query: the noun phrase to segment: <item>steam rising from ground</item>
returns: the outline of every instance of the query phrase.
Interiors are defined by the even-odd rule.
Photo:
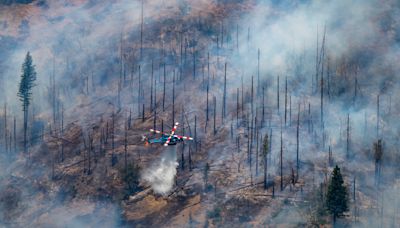
[[[144,171],[142,175],[142,179],[150,183],[153,189],[156,193],[164,195],[168,193],[172,189],[177,171],[176,169],[178,165],[176,153],[176,147],[170,146],[162,154],[161,159],[154,162],[149,168]]]

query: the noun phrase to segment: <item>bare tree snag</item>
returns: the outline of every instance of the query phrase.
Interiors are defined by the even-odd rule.
[[[278,74],[277,81],[277,109],[279,114],[280,105],[279,107],[280,100],[279,93],[279,76]]]
[[[213,100],[214,106],[213,113],[214,117],[213,120],[214,118],[213,124],[214,122],[213,127],[214,125],[213,129],[214,136],[216,133],[216,109],[217,111],[216,106],[216,98],[214,95]]]
[[[222,121],[223,121],[226,115],[226,95],[227,91],[226,88],[227,90],[226,85],[226,75],[227,67],[227,63],[225,62],[224,80],[224,89],[223,94],[224,92],[223,97],[223,106]]]
[[[165,110],[165,100],[166,84],[166,67],[164,62],[163,69],[163,104],[162,102],[163,106],[162,106],[163,108],[163,113]]]
[[[285,79],[285,103],[284,118],[284,124],[286,128],[287,122],[287,76]]]
[[[283,190],[283,144],[282,127],[282,120],[281,123],[281,131],[280,148],[280,188],[282,192]]]
[[[300,117],[300,102],[298,105],[297,126],[296,137],[296,176],[298,179],[299,175],[299,133]]]

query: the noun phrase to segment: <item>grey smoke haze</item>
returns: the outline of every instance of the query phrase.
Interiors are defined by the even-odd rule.
[[[272,123],[262,130],[266,134],[273,127],[273,138],[271,175],[278,174],[279,159],[280,127],[284,104],[284,81],[288,77],[288,88],[292,98],[292,126],[283,132],[285,161],[294,161],[296,141],[294,128],[297,116],[297,104],[301,103],[301,161],[327,161],[327,149],[315,146],[315,138],[320,139],[323,133],[314,125],[316,133],[307,132],[308,104],[311,104],[311,116],[317,124],[319,117],[319,93],[311,94],[315,80],[315,66],[317,35],[321,46],[324,29],[326,25],[326,51],[331,63],[332,97],[324,103],[326,145],[332,144],[336,163],[348,166],[347,176],[364,170],[373,179],[372,143],[376,138],[376,95],[381,94],[381,109],[380,130],[387,146],[387,152],[396,156],[399,136],[397,116],[400,104],[398,99],[400,62],[400,5],[397,1],[359,0],[352,1],[338,0],[333,1],[284,1],[280,3],[273,1],[259,1],[248,14],[233,22],[226,21],[229,40],[224,44],[229,50],[221,53],[220,64],[228,61],[228,91],[232,96],[240,86],[242,75],[247,91],[250,85],[252,75],[257,86],[257,49],[260,49],[260,76],[262,85],[266,87],[267,113]],[[96,100],[100,94],[116,104],[116,95],[119,73],[119,49],[121,34],[124,41],[136,40],[134,55],[126,64],[139,60],[140,2],[123,0],[112,3],[93,4],[89,2],[83,7],[71,5],[62,8],[63,2],[51,1],[47,10],[38,18],[33,18],[29,25],[29,34],[26,39],[13,42],[7,54],[0,54],[0,64],[6,67],[1,70],[2,76],[0,103],[8,102],[12,115],[20,114],[20,105],[16,96],[21,64],[27,51],[31,51],[38,74],[38,84],[34,92],[34,104],[38,112],[49,113],[48,94],[49,77],[53,72],[53,58],[56,66],[55,71],[57,84],[60,89],[60,98],[67,108],[73,109],[77,104]],[[169,147],[154,164],[142,173],[143,179],[151,184],[155,192],[166,195],[173,187],[177,164],[175,150]],[[165,14],[169,17],[180,12],[179,3],[174,1],[148,1],[145,5],[145,21],[146,33],[152,29],[151,25]],[[344,162],[347,113],[351,117],[351,150],[357,158],[351,163]],[[123,90],[122,108],[136,107],[136,98],[129,90]],[[276,113],[276,78],[280,75],[281,109],[280,115]],[[149,64],[153,57],[150,50],[144,58],[142,69],[145,78],[149,78]],[[96,93],[85,94],[85,83],[83,78],[89,74],[90,86],[96,86]],[[356,76],[360,84],[356,104],[351,100],[354,92],[352,85]],[[194,10],[209,10],[201,7],[212,1],[189,1]],[[204,50],[216,55],[215,37],[212,37]],[[387,159],[386,173],[393,174],[399,172],[394,163]],[[202,101],[188,103],[186,108],[200,112]],[[221,87],[217,84],[211,88],[211,93],[217,96],[220,107]],[[75,111],[65,118],[82,119],[82,124],[88,121]],[[237,22],[239,26],[239,52],[235,51],[236,44],[235,35]],[[223,159],[229,157],[214,150],[209,151]],[[386,192],[397,191],[398,185],[388,186]],[[203,98],[205,93],[191,91],[191,95]],[[186,98],[185,92],[178,92],[177,100]],[[220,79],[224,72],[221,67],[215,72]],[[340,70],[351,64],[358,66],[354,69]],[[177,67],[168,68],[168,77],[172,75],[171,71]],[[214,56],[212,66],[213,74],[216,67]],[[323,175],[317,175],[316,181],[322,181]],[[370,182],[366,180],[360,186],[369,186]],[[162,70],[157,68],[154,75],[159,75]],[[233,107],[235,103],[233,99],[228,103]],[[158,46],[146,44],[149,49]],[[231,117],[224,123],[229,126]],[[247,32],[250,27],[250,40]],[[199,53],[204,57],[207,53]],[[93,113],[102,111],[95,109]],[[384,181],[390,183],[391,178]]]
[[[83,95],[86,89],[84,79],[89,75],[90,90],[94,84],[99,89],[98,94],[110,96],[107,92],[117,90],[117,83],[112,79],[118,76],[119,72],[120,40],[135,40],[135,50],[131,47],[125,51],[128,73],[132,72],[130,64],[139,60],[139,53],[137,49],[140,45],[141,1],[133,1],[123,0],[114,2],[102,1],[97,3],[89,1],[83,5],[69,3],[61,1],[48,1],[48,9],[41,9],[42,14],[33,16],[29,18],[28,34],[26,38],[17,40],[4,47],[7,51],[0,61],[1,65],[6,66],[2,70],[3,81],[0,102],[9,102],[12,112],[19,112],[18,100],[15,95],[20,77],[20,68],[27,51],[31,51],[38,75],[37,86],[34,90],[34,103],[41,112],[47,109],[47,96],[49,84],[49,78],[53,73],[53,62],[55,66],[54,72],[57,86],[60,91],[60,98],[66,107],[81,101],[79,95]],[[148,36],[151,32],[152,24],[173,16],[182,11],[181,6],[186,4],[180,1],[151,0],[144,3],[144,26]],[[210,1],[190,2],[194,12],[201,11]],[[145,41],[145,48],[149,49],[156,48],[158,44],[150,44]],[[155,57],[146,57],[145,65],[149,65],[147,60]],[[148,72],[148,67],[141,67]]]
[[[85,83],[81,79],[90,74],[90,86],[94,85],[99,88],[98,93],[115,103],[114,92],[117,87],[114,79],[118,78],[119,39],[122,33],[125,40],[131,35],[135,40],[139,35],[141,9],[139,1],[125,1],[95,3],[90,0],[85,6],[78,6],[61,1],[48,1],[49,8],[44,10],[41,14],[30,17],[29,26],[29,33],[25,39],[15,39],[7,43],[8,37],[0,38],[4,45],[0,54],[1,76],[1,90],[0,103],[8,102],[8,116],[17,115],[17,127],[21,126],[19,120],[20,104],[16,95],[21,72],[20,68],[27,51],[31,51],[38,76],[37,85],[33,92],[33,105],[36,114],[40,114],[41,118],[51,113],[48,99],[49,91],[49,79],[53,72],[53,63],[57,87],[60,95],[60,101],[64,104],[67,111],[66,122],[80,120],[80,124],[90,124],[91,118],[75,112],[77,103],[89,101],[85,97]],[[108,203],[75,199],[71,205],[64,205],[56,200],[58,197],[53,195],[47,200],[39,201],[26,197],[42,194],[35,189],[25,188],[21,190],[24,202],[19,203],[25,210],[14,224],[25,226],[29,223],[39,225],[79,227],[97,224],[101,226],[117,227],[120,215],[117,210],[119,206]],[[154,173],[148,176],[154,180],[155,190],[164,193],[170,189],[176,172],[176,155],[171,155],[169,151],[161,161],[161,174],[157,168]],[[176,11],[178,6],[176,2],[166,1],[147,1],[145,5],[144,19],[147,32],[151,30],[151,22],[163,17],[160,14],[170,15]],[[2,150],[0,166],[1,174],[0,181],[26,171],[18,167],[23,167],[24,159],[17,161],[11,166],[5,164],[10,160]],[[48,170],[39,172],[30,172],[32,179],[43,178],[43,173],[49,174],[52,170]],[[104,106],[94,106],[88,111],[87,115],[97,115]],[[36,217],[33,210],[39,208],[44,208],[42,217]],[[168,171],[166,180],[154,178],[153,174],[162,176]],[[100,218],[97,212],[110,215],[106,218]],[[46,212],[47,207],[57,207],[57,209]],[[0,191],[4,191],[7,186],[0,186]],[[74,211],[74,207],[80,208],[84,211]],[[6,212],[4,208],[0,208],[0,213]],[[97,100],[96,94],[92,96],[93,100]],[[66,192],[68,197],[74,193]],[[170,155],[175,157],[172,162]],[[106,214],[103,210],[109,210]],[[130,97],[129,93],[125,99]],[[61,189],[54,189],[56,192]]]
[[[376,122],[376,95],[381,94],[380,100],[382,111],[387,113],[389,109],[389,100],[392,96],[392,110],[398,105],[394,98],[397,93],[399,67],[397,63],[400,52],[397,34],[399,27],[399,4],[394,1],[307,1],[297,4],[287,1],[281,4],[277,4],[273,1],[261,1],[257,7],[239,23],[242,30],[239,39],[240,53],[235,57],[231,58],[227,56],[228,65],[238,69],[244,77],[245,85],[249,86],[253,75],[257,84],[257,51],[260,50],[260,74],[261,82],[268,92],[266,97],[269,108],[276,107],[276,76],[280,76],[281,107],[284,107],[285,78],[288,78],[288,91],[292,97],[293,113],[293,120],[297,116],[297,103],[301,103],[302,116],[306,118],[306,112],[310,102],[313,119],[319,119],[319,91],[314,95],[309,95],[315,85],[315,63],[317,44],[317,32],[320,49],[324,31],[326,27],[326,58],[329,58],[331,70],[330,74],[331,86],[336,88],[332,92],[332,99],[325,101],[324,113],[326,130],[333,144],[337,144],[345,128],[347,114],[350,114],[352,129],[352,140],[358,141],[366,137],[374,137]],[[359,83],[357,105],[352,105],[353,88],[349,87],[349,83],[353,83],[356,76]],[[339,72],[344,60],[357,65],[357,69],[347,69],[347,72]],[[240,87],[240,76],[229,80],[229,86],[233,92],[236,87]],[[387,123],[381,119],[382,132],[386,129]],[[235,48],[237,42],[234,40],[227,46]],[[364,131],[365,115],[367,124],[367,132]],[[325,71],[325,91],[327,81]],[[305,145],[310,140],[304,140]],[[249,27],[250,33],[246,33]],[[295,137],[284,137],[288,139]]]
[[[228,78],[228,86],[233,94],[241,85],[241,75],[243,75],[245,85],[249,91],[252,76],[257,87],[257,51],[260,50],[260,77],[262,86],[266,88],[267,118],[272,118],[272,124],[261,131],[265,134],[269,132],[268,127],[273,129],[272,150],[270,172],[279,176],[280,137],[280,122],[283,118],[284,108],[285,78],[288,78],[288,91],[291,96],[292,106],[292,124],[283,130],[283,154],[285,167],[296,159],[296,132],[295,128],[299,102],[301,111],[300,124],[300,157],[302,163],[328,164],[328,144],[332,148],[335,163],[345,168],[346,180],[350,188],[352,177],[361,178],[358,189],[364,189],[373,186],[374,166],[372,144],[381,136],[385,142],[384,168],[385,172],[382,178],[385,183],[381,188],[398,190],[397,184],[392,185],[397,179],[398,169],[391,159],[398,156],[399,126],[396,117],[399,110],[398,90],[400,77],[399,70],[400,4],[396,1],[305,1],[299,4],[289,0],[279,4],[274,1],[259,1],[258,5],[239,22],[240,31],[239,38],[239,53],[233,51],[222,54],[226,59],[219,60],[228,62],[228,67],[237,69],[236,76]],[[320,90],[315,88],[315,62],[318,42],[320,50],[324,33],[326,28],[326,62],[329,57],[330,67],[331,93],[329,98],[327,92],[327,65],[325,61],[324,80],[324,131],[320,131]],[[346,145],[347,115],[350,116],[350,152],[355,158],[351,161],[345,161]],[[307,170],[305,174],[315,177],[315,183],[324,181],[324,175],[319,171]],[[277,76],[280,75],[280,113],[276,112]],[[315,122],[314,130],[310,133],[307,128],[309,103],[311,107],[311,117]],[[237,40],[233,38],[226,45],[232,50],[236,50]],[[367,224],[365,218],[371,216],[365,211],[360,214],[364,219],[359,219],[363,227]],[[377,120],[377,98],[380,94],[380,116]],[[326,146],[316,145],[316,142],[322,142],[322,135],[326,136]],[[357,97],[353,100],[355,92],[354,80],[358,80]],[[390,218],[384,217],[384,224],[390,224]],[[236,30],[236,25],[232,23],[232,37]],[[377,215],[370,220],[381,220]],[[377,122],[379,122],[379,135],[377,135]],[[235,107],[235,97],[230,104]],[[220,157],[227,159],[228,155]],[[389,211],[396,209],[389,207]]]

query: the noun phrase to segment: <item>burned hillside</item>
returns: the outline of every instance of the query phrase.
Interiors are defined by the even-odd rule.
[[[103,1],[70,0],[60,1],[0,1],[0,211],[0,225],[8,227],[34,226],[39,227],[148,227],[305,226],[371,226],[394,227],[398,222],[399,203],[396,193],[399,186],[398,124],[396,120],[400,109],[397,97],[399,74],[400,5],[395,1],[281,1],[167,1],[159,0],[129,1],[125,0]],[[331,184],[336,177],[340,186],[342,176],[345,191],[341,213],[332,212],[331,192],[341,192]],[[22,79],[30,76],[32,85]]]

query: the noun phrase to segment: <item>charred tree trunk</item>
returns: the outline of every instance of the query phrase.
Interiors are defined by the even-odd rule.
[[[226,94],[227,96],[226,92],[227,94],[226,81],[227,83],[226,79],[227,63],[225,63],[224,78],[224,84],[223,99],[223,107],[222,118],[222,122],[223,122],[226,115]]]
[[[8,144],[8,139],[7,135],[8,137],[7,130],[8,132],[7,125],[7,103],[5,103],[4,106],[4,141],[6,150],[7,152]],[[25,131],[25,129],[23,130]],[[23,133],[25,134],[25,132]]]
[[[208,83],[209,85],[210,73],[210,62],[209,51],[207,54],[207,71]]]
[[[239,88],[237,88],[237,105],[236,109],[237,107],[236,115],[237,113],[236,122],[236,128],[240,127],[239,126],[239,107],[240,109],[239,102]]]
[[[194,138],[195,148],[195,152],[197,152],[197,117],[195,114],[194,132]]]
[[[193,79],[197,78],[196,77],[196,54],[194,48],[193,49],[193,55],[192,53],[193,57]]]
[[[272,190],[272,198],[275,198],[275,180],[273,180],[273,181],[272,185],[273,183]]]
[[[378,95],[377,98],[377,118],[376,131],[377,137],[378,139],[380,135],[379,134],[379,127],[380,111],[380,103],[379,105],[380,101],[380,95]]]
[[[308,132],[311,133],[311,120],[312,122],[311,115],[311,106],[309,102],[308,104]]]
[[[318,91],[318,87],[319,75],[319,41],[318,26],[317,28],[317,39],[316,56],[316,64],[315,68],[316,67],[315,81],[316,87],[315,85],[315,90],[313,90],[313,94],[316,91]]]
[[[375,167],[375,185],[378,186],[379,186],[380,181],[381,167],[381,162],[383,154],[383,144],[381,139],[380,139],[375,142],[374,145],[374,149]]]
[[[287,122],[287,76],[285,79],[285,103],[284,118],[284,125],[286,128]]]
[[[164,62],[163,71],[163,113],[165,110],[165,99],[166,83],[166,67]]]
[[[153,129],[156,129],[156,125],[157,115],[156,107],[154,110],[153,125]]]
[[[183,34],[184,33],[180,32],[180,59],[179,70],[179,74],[180,78],[178,79],[182,80],[183,64],[183,56],[184,58],[183,53]]]
[[[279,92],[279,75],[277,78],[277,109],[279,114],[280,104],[279,106],[280,101]]]
[[[254,114],[254,78],[252,75],[251,88],[251,116],[253,122]],[[253,128],[252,129],[253,131]]]
[[[112,138],[112,153],[111,164],[113,167],[116,163],[115,152],[115,114],[113,110],[112,119],[112,136],[111,134]]]
[[[346,129],[347,134],[346,147],[346,158],[349,159],[350,157],[350,122],[349,113],[347,116],[347,131]]]
[[[17,144],[16,129],[16,118],[14,115],[14,119],[13,123],[14,123],[13,127],[14,143],[14,153],[18,152],[17,151]],[[43,133],[42,136],[43,138]]]
[[[289,93],[289,126],[293,125],[292,124],[292,97]]]
[[[88,136],[88,142],[89,146],[87,151],[88,153],[88,168],[87,175],[90,175],[91,173],[91,155],[93,144],[93,135],[91,136],[89,131]]]
[[[281,132],[280,149],[280,188],[282,192],[283,190],[283,144],[282,127],[282,122],[281,125]]]
[[[268,180],[268,160],[269,146],[269,142],[268,135],[267,133],[264,137],[263,144],[263,151],[264,169],[264,189],[267,189],[268,185],[267,186]]]
[[[331,98],[331,79],[330,64],[330,59],[328,54],[327,59],[327,90],[328,98],[329,102]]]
[[[138,117],[140,117],[140,112],[141,114],[140,110],[141,106],[140,108],[141,100],[141,67],[139,64],[138,69],[138,94],[137,98],[138,98],[137,102],[138,106]]]
[[[324,129],[324,110],[323,103],[324,85],[324,70],[325,46],[326,26],[324,29],[324,32],[323,39],[322,43],[320,59],[321,71],[321,78],[320,93],[321,111],[320,109],[321,115],[321,128]]]
[[[142,107],[142,122],[146,121],[145,120],[145,105],[143,102]]]
[[[125,129],[124,146],[124,162],[125,174],[128,169],[128,130],[126,124],[125,125]]]
[[[260,92],[260,49],[258,48],[257,64],[257,94],[261,93]]]
[[[188,157],[189,161],[189,170],[192,171],[192,157],[191,152],[192,154],[191,148],[189,145],[189,153]]]
[[[262,87],[262,116],[261,127],[263,127],[265,122],[265,89],[266,88]]]
[[[214,96],[213,98],[214,108],[213,112],[214,116],[213,121],[214,119],[213,124],[214,122],[213,127],[214,125],[213,129],[214,135],[216,134],[216,109],[217,111],[216,106],[216,97]]]
[[[182,141],[182,145],[181,149],[182,147],[181,156],[181,169],[184,170],[185,168],[185,162],[184,155],[185,147],[185,143],[183,142]],[[182,107],[182,118],[181,116],[182,122],[182,135],[185,135],[185,124],[183,114],[184,116],[184,111]]]
[[[248,117],[247,121],[248,119],[247,124],[247,140],[248,138],[247,143],[247,160],[250,165],[250,139],[251,141],[250,137],[250,133],[251,135],[250,130],[251,132],[250,127],[250,120]]]
[[[208,79],[207,86],[206,91],[207,89],[206,96],[206,126],[209,120],[209,81]]]
[[[172,126],[174,126],[175,122],[175,71],[174,69],[173,76],[173,84],[172,99]]]
[[[149,106],[150,114],[153,108],[153,87],[154,71],[154,64],[152,59],[151,68],[151,72],[150,87],[150,108]]]
[[[256,178],[258,175],[258,166],[259,160],[258,162],[259,152],[259,132],[257,126],[257,125],[255,126],[257,130],[256,131]]]
[[[105,137],[104,144],[107,145],[108,143],[109,129],[109,124],[107,120],[106,125]]]
[[[130,108],[129,112],[128,123],[128,129],[132,129],[131,128],[132,124],[131,126],[132,122],[132,111]]]
[[[221,26],[221,49],[223,47],[224,39],[224,26],[222,21]]]
[[[64,105],[62,105],[61,120],[61,138],[65,137],[64,136]],[[64,140],[61,140],[61,162],[65,161],[64,160]]]
[[[249,156],[250,170],[251,184],[253,184],[253,180],[252,167],[252,152],[254,137],[253,139],[254,135],[253,136],[254,123],[252,117],[250,120],[251,120],[250,135],[250,147]]]
[[[141,19],[140,36],[140,59],[143,60],[143,30],[144,18],[143,14],[144,8],[143,10],[144,1],[142,0],[141,3]]]
[[[24,109],[24,152],[27,153],[28,153],[28,144],[27,139],[28,117],[28,106],[25,106]]]
[[[243,119],[245,114],[244,111],[244,90],[243,75],[241,78],[241,109],[242,117]]]
[[[299,133],[300,117],[300,104],[299,102],[298,108],[297,123],[296,140],[296,176],[298,180],[299,174]]]

